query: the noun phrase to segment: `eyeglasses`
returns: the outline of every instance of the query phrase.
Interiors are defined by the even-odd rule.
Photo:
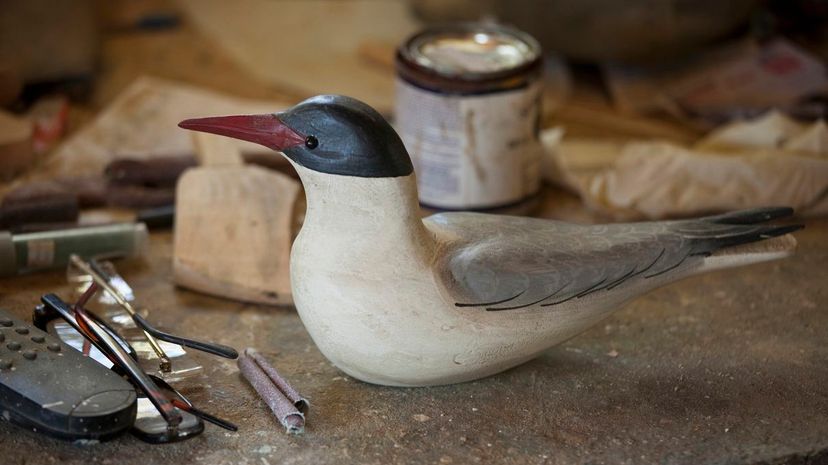
[[[70,260],[71,264],[90,276],[93,282],[103,289],[126,311],[137,326],[142,329],[148,341],[160,359],[162,371],[170,371],[170,362],[168,357],[161,348],[157,341],[159,340],[191,348],[227,358],[234,359],[238,358],[238,352],[231,347],[219,344],[204,342],[173,335],[156,329],[139,314],[133,307],[128,298],[109,282],[108,274],[96,261],[86,262],[77,255],[71,255]]]
[[[210,422],[228,430],[236,431],[237,427],[231,423],[197,409],[179,393],[158,377],[146,374],[137,364],[134,358],[134,350],[110,327],[99,318],[85,309],[85,305],[100,288],[94,281],[81,296],[75,305],[70,306],[54,294],[48,294],[42,297],[43,306],[36,309],[34,321],[38,327],[54,317],[60,317],[81,334],[111,362],[115,371],[127,377],[144,395],[160,416],[165,427],[159,432],[158,421],[148,421],[146,416],[137,419],[134,428],[138,430],[137,436],[151,442],[168,442],[185,439],[198,434],[203,427],[192,421],[190,417]],[[142,319],[146,325],[165,338],[188,342],[190,347],[208,346],[212,348],[219,345],[193,341],[156,330]],[[210,350],[209,352],[226,356],[231,354],[226,350]],[[87,345],[83,352],[88,353]],[[225,346],[219,346],[227,349],[234,350]]]
[[[147,309],[135,303],[135,293],[126,280],[120,276],[114,264],[110,261],[93,259],[86,261],[73,255],[67,268],[67,278],[74,292],[76,299],[86,291],[92,282],[104,282],[110,289],[105,288],[86,304],[86,309],[117,330],[118,334],[135,350],[139,364],[148,374],[154,374],[171,383],[178,382],[201,374],[203,370],[202,364],[180,345],[156,339],[136,324],[128,310],[133,310],[146,321],[149,313]],[[79,350],[88,342],[83,335],[74,330],[68,323],[58,319],[50,323],[48,331],[56,335],[65,343]],[[107,367],[111,366],[109,360],[101,353],[93,347],[88,355]],[[234,351],[227,354],[233,355]]]

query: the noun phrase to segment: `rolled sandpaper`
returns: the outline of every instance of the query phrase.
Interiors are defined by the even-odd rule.
[[[245,349],[245,354],[252,358],[265,373],[281,392],[286,396],[300,412],[304,412],[308,408],[308,403],[293,387],[289,385],[285,379],[281,377],[274,367],[267,362],[264,357],[252,348]]]
[[[286,429],[287,433],[299,434],[304,431],[305,416],[299,409],[305,410],[308,404],[278,373],[275,369],[264,360],[254,349],[248,348],[239,357],[237,363],[242,374],[268,406],[280,422]]]

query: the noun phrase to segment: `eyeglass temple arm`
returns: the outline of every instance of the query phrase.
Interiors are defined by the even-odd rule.
[[[234,424],[204,411],[177,399],[173,399],[173,405],[180,409],[190,413],[202,419],[227,430],[232,431],[238,431],[238,427]]]
[[[111,357],[99,341],[91,339],[85,335],[85,331],[79,326],[71,310],[69,310],[69,306],[54,294],[46,294],[41,297],[41,301],[46,309],[53,311],[83,337],[89,341],[114,363]],[[42,320],[44,323],[48,320],[44,319]],[[49,320],[53,319],[49,316]],[[45,330],[45,326],[41,329]]]
[[[182,410],[190,413],[204,420],[231,431],[238,431],[238,427],[234,424],[226,420],[220,418],[195,407],[179,392],[162,379],[154,375],[149,376],[158,386],[172,394],[169,396],[174,406]]]
[[[79,255],[73,254],[70,257],[71,263],[92,278],[93,282],[110,294],[127,313],[134,318],[136,313],[132,306],[122,294],[109,283],[108,278],[101,268],[97,266],[94,261],[88,263],[82,259]],[[149,345],[158,357],[161,371],[166,372],[170,372],[172,367],[169,357],[150,333],[145,330],[144,332]]]
[[[173,335],[159,330],[153,327],[140,315],[136,313],[132,315],[133,320],[144,330],[148,332],[156,338],[168,342],[184,346],[226,358],[233,359],[238,358],[238,353],[234,348],[221,344],[204,342]]]
[[[205,342],[173,335],[162,331],[155,328],[134,309],[131,304],[121,292],[109,283],[110,278],[97,262],[93,260],[87,263],[77,255],[73,255],[71,259],[73,264],[92,277],[94,281],[113,297],[124,310],[130,315],[133,320],[143,331],[156,339],[188,347],[222,357],[232,359],[238,358],[238,352],[231,347],[215,343]]]

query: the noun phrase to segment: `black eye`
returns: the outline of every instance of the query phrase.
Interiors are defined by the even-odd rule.
[[[315,149],[318,145],[318,141],[315,136],[310,135],[312,136],[307,136],[306,141],[305,139],[305,144],[308,149]]]

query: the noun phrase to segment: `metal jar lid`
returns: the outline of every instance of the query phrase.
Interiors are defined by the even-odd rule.
[[[542,53],[539,43],[528,34],[513,28],[496,24],[463,23],[429,28],[411,37],[397,51],[397,71],[401,78],[416,86],[443,93],[476,94],[516,88],[536,79],[541,71]]]

